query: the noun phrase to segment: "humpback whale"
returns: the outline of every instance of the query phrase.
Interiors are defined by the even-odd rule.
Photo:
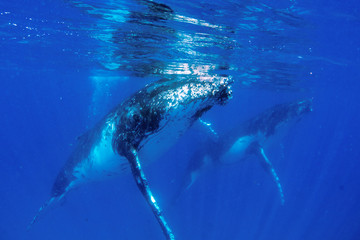
[[[132,173],[137,186],[149,205],[167,239],[175,239],[173,234],[165,219],[159,206],[152,193],[142,167],[143,160],[147,163],[157,158],[176,142],[178,137],[206,112],[215,105],[224,105],[232,96],[231,88],[232,80],[225,77],[212,77],[210,78],[198,78],[186,80],[171,80],[163,79],[146,86],[117,106],[109,113],[93,128],[79,138],[78,144],[59,173],[53,185],[50,199],[39,209],[38,213],[33,219],[30,226],[36,221],[40,213],[51,204],[61,199],[72,189],[88,181],[98,180],[128,172]]]
[[[174,200],[176,200],[183,191],[190,188],[197,178],[201,170],[209,166],[233,163],[250,158],[252,156],[256,157],[264,168],[266,172],[270,173],[277,186],[280,196],[282,205],[284,202],[284,196],[281,184],[278,176],[272,164],[269,160],[265,153],[264,148],[273,136],[283,128],[300,119],[305,114],[312,111],[312,99],[305,99],[290,103],[280,104],[268,109],[256,116],[240,124],[223,134],[215,132],[211,125],[199,119],[207,127],[210,132],[208,136],[196,144],[198,146],[191,158],[190,158],[182,184]]]

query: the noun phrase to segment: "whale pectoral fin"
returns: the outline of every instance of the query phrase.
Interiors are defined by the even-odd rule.
[[[203,126],[211,133],[211,137],[213,137],[217,140],[219,136],[218,135],[218,134],[213,128],[211,123],[203,121],[201,118],[198,119],[199,121],[202,125]]]
[[[258,151],[258,154],[261,160],[261,165],[264,167],[265,171],[266,171],[272,175],[273,179],[277,186],[281,199],[281,203],[283,206],[285,199],[284,201],[284,196],[280,180],[272,164],[269,160],[265,154],[264,150],[260,145]]]
[[[173,240],[175,239],[173,234],[166,221],[162,214],[162,212],[153,195],[148,184],[148,182],[144,173],[141,166],[138,155],[137,151],[133,148],[126,156],[130,164],[131,168],[132,174],[139,189],[149,205],[150,205],[151,209],[160,225],[164,234],[165,234],[167,240]]]

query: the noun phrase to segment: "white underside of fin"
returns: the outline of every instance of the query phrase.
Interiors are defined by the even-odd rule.
[[[269,166],[271,174],[275,183],[276,183],[280,196],[281,200],[281,204],[283,205],[285,201],[284,196],[284,195],[280,181],[280,180],[275,170],[272,165],[272,164],[269,160],[265,154],[264,149],[262,148],[260,148],[260,151],[261,155],[268,166]]]

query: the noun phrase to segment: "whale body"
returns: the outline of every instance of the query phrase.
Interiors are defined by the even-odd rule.
[[[223,77],[214,77],[205,79],[175,80],[163,79],[148,85],[117,106],[94,127],[79,138],[77,146],[59,173],[53,185],[50,200],[43,205],[32,221],[31,225],[35,222],[39,214],[48,206],[54,202],[61,199],[72,189],[84,183],[104,179],[128,172],[132,174],[139,189],[150,206],[167,239],[174,239],[174,236],[163,216],[161,210],[152,194],[145,175],[142,169],[142,164],[139,159],[143,159],[148,163],[160,157],[170,147],[174,144],[179,136],[207,111],[217,104],[224,105],[231,97],[231,79]]]
[[[272,175],[273,179],[277,186],[280,196],[282,205],[284,202],[284,196],[278,175],[277,175],[273,166],[266,155],[264,148],[274,137],[280,131],[298,121],[307,113],[312,112],[312,99],[304,99],[293,102],[275,105],[254,117],[244,122],[237,124],[237,126],[224,133],[216,133],[212,128],[208,137],[195,144],[200,147],[196,149],[189,161],[183,181],[180,188],[177,193],[174,200],[176,200],[182,192],[191,187],[198,177],[200,172],[207,167],[234,163],[242,161],[254,156],[259,160],[265,171]]]

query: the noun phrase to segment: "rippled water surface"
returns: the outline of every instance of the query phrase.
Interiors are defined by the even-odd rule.
[[[312,23],[307,19],[309,14],[307,10],[297,6],[296,2],[290,2],[281,8],[260,2],[250,1],[239,2],[233,1],[221,2],[179,2],[159,3],[151,1],[107,1],[103,2],[89,1],[71,1],[64,3],[46,3],[37,7],[31,6],[36,13],[41,12],[44,16],[20,8],[13,11],[3,11],[1,16],[3,20],[2,41],[7,45],[20,44],[43,48],[52,48],[52,44],[57,43],[56,54],[62,56],[76,55],[72,57],[86,63],[99,65],[92,71],[100,70],[99,77],[110,74],[119,75],[120,70],[130,75],[141,77],[151,76],[172,77],[187,77],[197,75],[215,75],[219,74],[231,76],[244,85],[258,84],[262,86],[291,88],[297,86],[307,73],[306,63],[311,53],[311,47],[308,28]],[[44,10],[49,7],[54,9]]]

